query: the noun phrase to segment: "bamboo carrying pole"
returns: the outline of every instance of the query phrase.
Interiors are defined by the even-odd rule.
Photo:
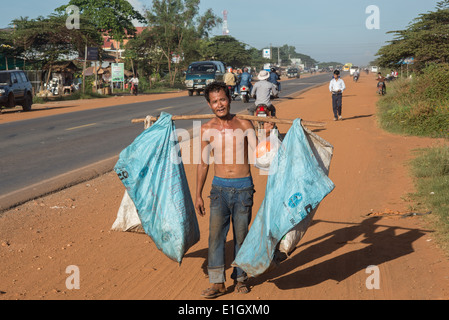
[[[266,117],[261,117],[249,115],[236,114],[235,116],[240,119],[256,121],[265,122],[270,122],[280,124],[293,124],[294,120],[290,119],[282,119]],[[213,114],[202,114],[198,115],[173,115],[171,120],[183,120],[204,119],[211,119],[217,116]],[[320,122],[302,120],[301,123],[306,126],[317,127],[324,127],[326,123]],[[139,123],[144,122],[148,119],[142,118],[144,119],[133,119],[131,123]],[[158,117],[150,116],[148,120],[153,122],[157,121]]]

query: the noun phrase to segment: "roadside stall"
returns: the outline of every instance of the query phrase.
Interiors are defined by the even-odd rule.
[[[73,93],[74,87],[74,74],[80,69],[71,61],[58,61],[44,66],[43,70],[47,72],[47,79],[45,87],[46,90],[53,95],[68,94]]]

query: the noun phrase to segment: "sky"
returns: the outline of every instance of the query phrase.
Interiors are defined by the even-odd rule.
[[[200,0],[200,13],[210,8],[218,16],[223,18],[223,10],[227,11],[227,21],[229,34],[241,42],[258,49],[287,45],[296,47],[296,52],[308,55],[319,62],[331,62],[351,63],[361,66],[367,65],[376,58],[375,53],[393,37],[388,31],[402,30],[422,13],[434,11],[438,0],[272,0]],[[14,1],[0,0],[3,5],[0,14],[0,28],[6,28],[13,19],[21,17],[35,18],[51,14],[55,8],[68,3],[69,0],[46,0],[42,1],[28,0]],[[128,0],[137,10],[141,11],[152,6],[152,0]],[[223,34],[221,25],[211,31],[210,36]]]

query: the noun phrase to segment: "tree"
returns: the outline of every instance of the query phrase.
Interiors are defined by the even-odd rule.
[[[440,63],[444,63],[449,62],[449,0],[445,0],[438,3],[436,7],[436,11],[421,14],[404,30],[393,31],[387,32],[395,35],[394,39],[380,49],[376,55],[379,56],[378,60],[381,66],[393,68],[400,64],[405,58],[414,57],[414,65],[415,69],[420,70],[427,64],[431,62]]]
[[[137,11],[133,7],[128,1],[124,0],[70,0],[68,4],[60,7],[55,10],[59,12],[65,11],[67,7],[73,5],[79,8],[81,16],[87,20],[92,22],[100,32],[109,34],[115,41],[122,41],[125,37],[135,35],[136,29],[133,24],[133,19],[143,23],[146,22],[145,18]]]
[[[21,55],[23,51],[20,47],[16,46],[14,42],[12,30],[0,30],[0,60],[1,58],[0,65],[5,64],[5,68],[7,71],[11,62],[7,59],[15,59]]]
[[[140,75],[149,75],[150,85],[151,85],[151,76],[159,74],[162,61],[165,61],[163,53],[156,45],[155,35],[148,29],[144,29],[143,32],[132,39],[126,44],[125,59],[131,63],[131,68]]]
[[[201,17],[199,14],[199,6],[200,0],[153,0],[152,7],[146,13],[147,18],[155,39],[157,45],[164,54],[166,60],[170,81],[170,85],[173,86],[180,67],[185,62],[193,43],[198,43],[202,37],[208,36],[208,32],[222,20],[216,17],[209,8]],[[182,63],[176,63],[175,61]]]
[[[30,20],[23,18],[13,20],[11,24],[15,24],[15,28],[11,31],[10,36],[15,46],[16,53],[21,53],[15,57],[22,58],[34,64],[38,64],[40,68],[48,67],[47,83],[51,74],[52,67],[56,61],[63,59],[67,61],[70,57],[84,55],[84,51],[85,45],[98,45],[101,41],[100,35],[94,27],[87,20],[81,20],[82,29],[67,29],[66,24],[67,16],[53,14],[46,18],[41,16],[36,19]]]
[[[271,61],[268,59],[263,57],[263,50],[252,47],[248,48],[248,52],[250,56],[250,62],[249,64],[253,69],[258,70],[262,69],[264,64],[268,63]]]
[[[222,61],[228,65],[236,68],[245,66],[249,65],[251,58],[250,53],[245,49],[246,45],[244,43],[240,42],[233,37],[228,35],[222,36],[217,36],[206,42],[203,55],[204,55],[206,60],[210,60],[210,59]]]
[[[101,44],[101,38],[99,34],[88,20],[82,20],[82,28],[78,29],[66,29],[66,16],[51,15],[46,18],[42,16],[31,20],[21,18],[13,20],[12,23],[16,26],[10,35],[16,46],[16,50],[22,52],[22,56],[30,60],[46,63],[56,61],[62,57],[70,56],[75,54],[80,55],[84,55],[84,48],[86,44]]]

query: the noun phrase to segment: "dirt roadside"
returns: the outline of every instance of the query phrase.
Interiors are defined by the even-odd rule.
[[[155,94],[140,94],[136,96],[128,95],[124,95],[98,99],[73,100],[48,102],[44,104],[33,104],[32,108],[30,112],[23,112],[21,105],[13,109],[4,109],[0,114],[0,124],[9,122],[18,121],[53,115],[66,113],[85,110],[88,109],[99,108],[111,106],[142,102],[149,102],[157,100],[186,96],[187,94],[185,90],[181,90],[176,92]],[[301,76],[301,79],[310,77],[311,75],[307,74]],[[284,77],[281,82],[289,80]]]
[[[27,112],[22,112],[22,107],[18,106],[13,109],[4,109],[0,115],[0,124],[8,122],[18,121],[53,115],[104,107],[133,103],[144,102],[170,98],[177,97],[181,97],[186,95],[186,91],[178,91],[178,92],[155,94],[143,94],[135,96],[126,95],[95,99],[75,100],[60,101],[48,102],[44,104],[33,104],[31,111]]]
[[[353,83],[350,78],[345,78],[347,88],[343,100],[343,121],[332,122],[331,98],[326,85],[310,90],[295,98],[285,99],[277,105],[279,118],[300,118],[327,123],[326,127],[314,131],[335,146],[330,175],[337,188],[321,203],[312,225],[291,257],[271,272],[251,280],[251,292],[246,295],[235,293],[230,279],[231,268],[227,268],[229,293],[217,299],[249,299],[254,300],[303,299],[449,299],[449,262],[446,254],[437,244],[430,229],[421,217],[404,218],[369,214],[390,211],[406,212],[409,204],[406,194],[414,191],[412,180],[405,165],[413,155],[413,150],[445,142],[434,139],[398,136],[383,132],[377,127],[375,113],[376,97],[373,77],[362,75],[358,83]],[[208,219],[199,217],[201,239],[187,254],[180,266],[163,255],[147,235],[111,231],[125,188],[113,172],[22,205],[0,215],[0,259],[2,266],[0,273],[0,299],[165,299],[201,299],[200,292],[209,286],[206,270]],[[93,103],[66,102],[66,108],[61,107],[21,114],[7,113],[0,115],[0,122],[36,115],[77,110],[83,108],[99,107],[106,99]],[[264,196],[266,177],[254,170],[253,175],[256,188],[253,217],[256,213]],[[80,289],[66,289],[67,267],[78,266],[80,273]],[[379,289],[369,289],[366,284],[371,274],[369,266],[377,266],[379,273]],[[186,164],[185,168],[192,195],[195,187],[195,165]],[[232,261],[230,257],[232,241],[230,236],[227,243],[228,267]],[[209,172],[206,186],[210,187],[213,172]],[[205,202],[208,209],[208,188],[204,188]],[[289,127],[280,125],[280,132],[286,132]],[[144,95],[129,99],[145,99]]]

